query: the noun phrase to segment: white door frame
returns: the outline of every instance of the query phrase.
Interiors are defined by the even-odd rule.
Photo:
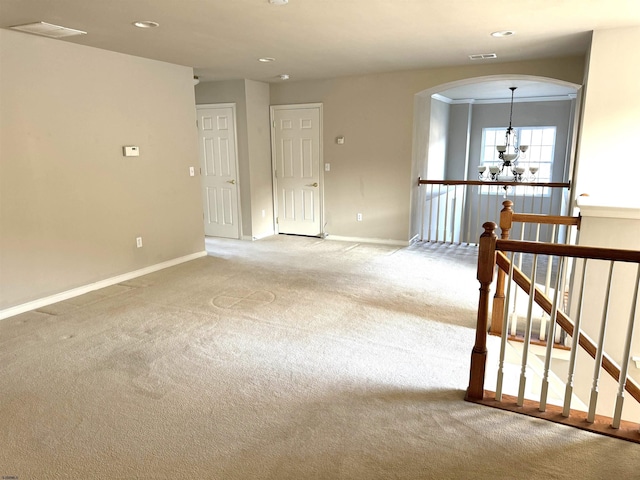
[[[237,119],[236,110],[236,103],[219,103],[217,104],[196,104],[196,111],[200,109],[221,108],[231,108],[233,113],[234,121],[234,129],[235,153],[236,151],[235,160],[235,164],[237,180],[235,186],[237,198],[237,210],[236,214],[238,219],[238,239],[243,239],[242,217],[241,194],[240,183],[241,185],[239,162],[238,139]],[[203,189],[202,180],[202,173],[200,169],[201,179],[201,193]],[[199,129],[198,131],[198,138],[199,136]]]
[[[274,211],[274,229],[276,234],[280,233],[277,221],[279,209],[278,202],[278,191],[276,173],[276,156],[275,133],[275,124],[274,115],[277,110],[288,110],[317,108],[319,115],[319,185],[318,190],[319,206],[320,234],[323,238],[325,234],[324,215],[324,172],[323,149],[323,103],[308,103],[304,104],[270,105],[271,141],[272,172]]]

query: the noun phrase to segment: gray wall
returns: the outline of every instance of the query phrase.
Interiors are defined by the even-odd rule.
[[[195,87],[196,104],[236,103],[236,111],[240,196],[243,239],[260,238],[273,233],[273,201],[271,167],[269,113],[269,84],[248,80],[233,80],[214,82],[202,82]]]
[[[204,250],[202,212],[199,177],[189,177],[189,167],[198,165],[192,69],[5,30],[0,30],[0,281],[0,310]],[[123,145],[140,146],[140,157],[122,157]],[[138,235],[143,237],[144,248],[135,248]]]
[[[324,162],[331,162],[331,172],[325,172],[325,208],[328,232],[335,235],[406,242],[419,232],[419,223],[415,205],[418,197],[417,172],[423,173],[424,152],[417,151],[414,157],[414,148],[427,148],[414,135],[414,118],[419,118],[420,112],[414,112],[419,93],[450,82],[493,75],[530,75],[552,78],[580,84],[584,74],[584,60],[581,56],[532,62],[509,63],[421,70],[303,82],[284,82],[271,85],[271,104],[323,103],[324,127]],[[336,145],[335,138],[341,135],[345,137],[345,145]],[[356,222],[356,212],[362,212],[364,221]],[[415,135],[425,135],[420,131],[415,131]]]
[[[248,131],[245,84],[245,80],[230,80],[232,81],[209,82],[202,82],[195,86],[195,101],[197,105],[207,104],[236,103],[236,120],[237,150],[239,169],[239,177],[238,182],[239,186],[242,222],[242,235],[251,235],[251,194],[250,171],[248,144]]]
[[[573,114],[574,104],[572,100],[568,99],[563,101],[523,102],[514,104],[514,127],[523,126],[556,126],[556,143],[552,181],[558,182],[565,181],[564,175],[567,152],[567,144],[570,135],[569,128]],[[473,106],[473,115],[471,124],[470,153],[468,172],[469,178],[474,180],[477,175],[477,166],[480,162],[482,129],[493,127],[506,127],[508,123],[510,106],[507,102],[497,104],[478,104]]]
[[[252,238],[260,238],[274,233],[273,198],[271,149],[270,110],[269,111],[270,93],[269,84],[249,80],[245,80],[247,115],[248,144],[250,168]]]
[[[473,104],[465,103],[467,104],[455,104],[451,105],[450,116],[446,166],[445,179],[466,180],[476,180],[475,173],[467,177],[469,149],[470,145],[471,121],[473,115]]]
[[[477,200],[468,202],[464,225],[470,225],[474,229],[471,238],[475,238],[482,233],[480,226],[487,221],[499,222],[497,213],[501,208],[501,202],[507,199],[514,201],[514,210],[523,213],[548,213],[560,215],[567,202],[567,189],[553,189],[547,194],[541,195],[542,189],[536,190],[537,197],[534,201],[529,197],[523,198],[523,187],[512,188],[506,193],[501,189],[494,189],[492,194],[479,198],[476,187],[467,190],[467,198]],[[569,99],[560,101],[530,102],[522,102],[514,104],[514,126],[556,126],[556,141],[552,182],[566,182],[565,173],[565,166],[571,159],[567,158],[571,121],[574,114],[575,101]],[[509,112],[509,103],[499,103],[497,104],[477,104],[472,106],[472,117],[469,153],[468,178],[472,180],[477,179],[477,166],[480,162],[482,129],[492,127],[503,127],[508,124]],[[543,225],[540,231],[541,240],[550,241],[551,230]],[[525,231],[525,238],[535,241],[537,232],[533,229]],[[512,233],[512,238],[519,238],[520,232],[518,224]],[[464,143],[464,134],[461,130],[454,136]],[[459,131],[464,127],[458,124]]]

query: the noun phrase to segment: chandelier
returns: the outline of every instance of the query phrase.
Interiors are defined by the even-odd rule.
[[[496,181],[501,180],[500,175],[511,176],[513,181],[521,181],[525,180],[525,168],[517,165],[518,160],[524,157],[528,149],[528,145],[518,145],[518,135],[512,125],[514,94],[517,87],[510,87],[511,95],[509,125],[506,130],[505,135],[505,141],[503,145],[496,145],[500,165],[489,165],[487,173],[487,166],[483,165],[478,166],[479,179],[484,180],[491,180]],[[534,177],[538,169],[530,166],[529,171],[531,177]]]

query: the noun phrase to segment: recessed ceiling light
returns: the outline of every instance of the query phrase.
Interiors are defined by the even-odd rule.
[[[52,38],[59,38],[77,35],[85,35],[87,32],[51,24],[44,22],[29,23],[31,24],[18,25],[9,27],[11,29]]]
[[[284,5],[288,3],[288,0],[269,0],[269,3],[275,5]]]
[[[288,74],[280,74],[279,77],[281,80],[286,80],[290,79],[290,75]]]
[[[269,57],[263,57],[258,59],[259,62],[266,63],[274,62],[275,60],[275,58]]]
[[[133,23],[133,25],[139,28],[143,28],[145,29],[158,27],[159,23],[152,21],[137,21]]]
[[[502,31],[496,31],[491,33],[491,36],[499,38],[504,37],[515,35],[515,31],[508,30],[504,30]]]

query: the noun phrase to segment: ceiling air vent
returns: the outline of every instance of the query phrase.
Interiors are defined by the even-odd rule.
[[[468,57],[472,60],[477,60],[494,59],[498,56],[494,53],[489,53],[485,54],[473,54]]]
[[[54,38],[59,38],[77,35],[83,35],[88,32],[68,28],[43,22],[37,22],[28,24],[14,26],[8,27],[11,29],[33,34]]]

